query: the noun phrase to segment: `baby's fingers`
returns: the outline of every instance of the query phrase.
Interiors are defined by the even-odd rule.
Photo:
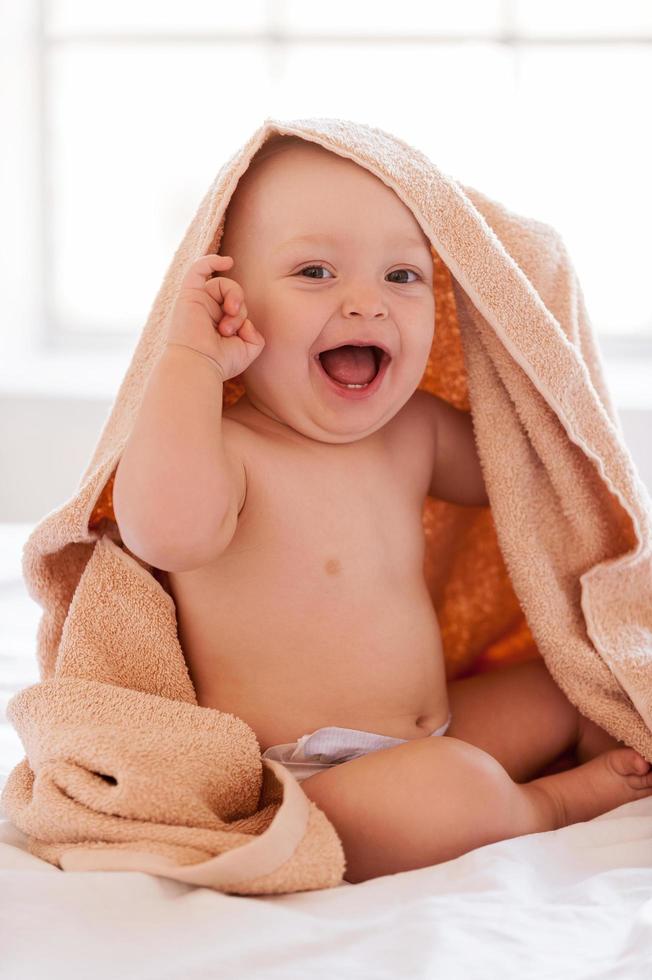
[[[265,343],[264,337],[258,332],[250,320],[246,319],[242,325],[237,331],[238,337],[248,343],[252,343],[258,346],[264,345]]]
[[[230,321],[238,321],[239,326],[246,316],[244,312],[244,293],[242,287],[236,281],[226,277],[222,276],[205,282],[205,291],[222,307],[224,318]]]
[[[230,293],[223,305],[226,311],[228,301],[230,301],[229,308],[234,310],[233,315],[225,315],[220,322],[220,331],[226,334],[232,334],[239,330],[246,320],[248,311],[244,302],[233,298],[235,297]]]
[[[182,288],[200,288],[204,287],[213,274],[219,275],[224,271],[228,269],[233,262],[232,256],[223,256],[216,254],[208,254],[197,259],[190,267],[186,273],[182,282]]]

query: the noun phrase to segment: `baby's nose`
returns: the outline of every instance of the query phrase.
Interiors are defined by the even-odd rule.
[[[368,298],[369,299],[348,300],[343,305],[343,311],[345,316],[361,316],[365,318],[384,318],[387,314],[386,306],[384,302],[378,299]]]

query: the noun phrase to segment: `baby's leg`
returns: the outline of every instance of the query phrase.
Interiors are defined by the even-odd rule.
[[[301,785],[306,794],[330,819],[342,841],[347,863],[344,880],[352,883],[441,863],[486,844],[513,837],[556,829],[569,823],[586,820],[628,801],[652,794],[652,774],[648,763],[631,748],[615,749],[570,771],[541,777],[524,784],[515,783],[500,763],[486,752],[454,737],[420,738],[343,763],[305,779]]]
[[[552,678],[542,657],[537,659],[448,682],[448,700],[453,719],[447,735],[473,744],[498,760],[516,782],[523,782],[544,774],[547,767],[563,754],[572,751],[576,754],[574,762],[584,762],[609,749],[624,745],[579,712]]]

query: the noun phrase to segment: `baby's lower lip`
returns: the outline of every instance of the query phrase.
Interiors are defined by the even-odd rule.
[[[391,359],[388,355],[384,353],[381,360],[377,374],[374,378],[366,387],[360,388],[348,388],[335,382],[326,372],[323,367],[320,360],[319,355],[315,356],[317,371],[324,380],[328,388],[339,396],[349,400],[363,400],[370,397],[378,390],[387,371]]]

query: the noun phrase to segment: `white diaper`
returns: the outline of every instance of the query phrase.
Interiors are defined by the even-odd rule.
[[[331,726],[321,728],[310,734],[303,735],[295,742],[271,746],[262,753],[262,758],[275,760],[281,763],[300,781],[331,767],[372,752],[402,744],[409,740],[341,727]],[[448,719],[441,727],[430,733],[427,737],[444,736],[450,725],[453,716],[449,713]]]

